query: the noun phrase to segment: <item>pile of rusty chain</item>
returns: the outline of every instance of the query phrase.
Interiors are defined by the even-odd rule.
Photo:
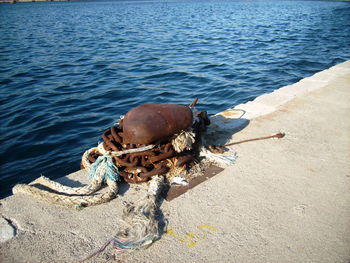
[[[128,183],[139,183],[147,181],[153,176],[167,173],[169,169],[167,160],[171,158],[177,158],[176,166],[180,167],[193,161],[198,152],[199,141],[201,137],[201,133],[206,130],[206,126],[210,123],[206,111],[198,111],[193,116],[193,124],[189,128],[195,135],[195,142],[191,150],[185,150],[179,153],[175,151],[172,143],[172,139],[176,134],[171,135],[151,143],[157,145],[153,148],[145,151],[124,154],[120,156],[113,156],[113,162],[118,167],[120,175]],[[102,135],[104,151],[112,152],[110,151],[116,152],[148,146],[147,144],[133,143],[126,143],[126,136],[124,124],[124,120],[121,120],[119,125],[110,127]],[[101,153],[94,151],[89,154],[88,159],[90,163],[94,163],[101,154]]]

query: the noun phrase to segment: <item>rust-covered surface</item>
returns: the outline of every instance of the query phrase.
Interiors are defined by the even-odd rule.
[[[128,183],[140,183],[148,181],[152,176],[165,174],[173,167],[172,164],[176,162],[176,167],[189,168],[193,162],[198,153],[198,148],[200,144],[201,133],[205,131],[210,122],[205,111],[201,111],[193,113],[190,107],[176,104],[144,104],[130,110],[120,122],[119,124],[111,127],[102,134],[103,144],[103,149],[108,152],[117,152],[142,148],[152,144],[152,148],[148,150],[144,150],[120,155],[113,155],[113,162],[118,168],[120,176]],[[173,142],[182,131],[190,135],[187,136],[194,136],[194,142],[188,147],[184,147],[183,150],[175,150]],[[102,153],[97,151],[91,153],[88,157],[90,163],[93,164]]]
[[[124,131],[123,143],[140,144],[149,144],[154,142],[171,136],[183,130],[187,130],[192,124],[193,117],[191,109],[186,106],[174,104],[144,104],[130,110],[125,116],[123,120],[123,133]]]
[[[211,178],[219,173],[224,170],[224,169],[214,165],[210,165],[208,169],[206,169],[203,175],[194,178],[188,183],[189,184],[184,186],[176,185],[171,186],[167,193],[166,198],[167,201],[170,201],[181,195],[185,193],[189,190],[193,188],[203,182]]]

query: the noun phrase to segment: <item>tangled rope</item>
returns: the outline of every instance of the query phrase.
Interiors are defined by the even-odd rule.
[[[80,187],[71,187],[63,185],[44,176],[42,176],[31,182],[31,185],[38,184],[62,194],[75,195],[88,195],[94,193],[100,189],[102,187],[103,179],[102,177],[97,177],[90,181],[88,185]]]
[[[157,200],[160,194],[164,181],[164,176],[155,176],[150,180],[147,196],[140,200],[135,204],[125,208],[123,214],[123,220],[126,227],[117,233],[114,237],[110,239],[99,249],[81,261],[79,262],[83,262],[99,254],[105,250],[109,244],[112,244],[115,249],[122,250],[137,250],[146,248],[149,246],[160,237],[159,228],[159,223],[156,219],[155,213],[157,208]]]
[[[164,176],[154,176],[151,180],[149,186],[148,192],[145,198],[137,202],[135,205],[129,206],[124,210],[123,219],[127,226],[124,230],[117,233],[113,240],[114,246],[121,249],[139,249],[148,247],[153,241],[158,239],[159,237],[158,221],[155,218],[156,204],[156,200],[160,192],[164,180]]]
[[[20,184],[13,187],[13,194],[22,193],[31,195],[45,201],[71,207],[78,207],[94,205],[109,201],[117,195],[118,189],[117,181],[122,177],[127,183],[138,183],[145,182],[156,176],[165,174],[172,168],[169,164],[170,159],[176,159],[176,166],[180,167],[192,162],[199,144],[199,139],[209,122],[206,112],[198,112],[194,113],[188,107],[177,105],[152,105],[136,107],[128,113],[125,118],[121,119],[116,126],[112,126],[102,134],[103,141],[96,147],[89,149],[83,154],[81,163],[82,167],[88,171],[88,175],[91,180],[89,184],[81,187],[72,187],[66,186],[42,176],[28,185]],[[107,192],[97,193],[106,182],[108,187]],[[165,122],[164,131],[159,129],[149,129],[158,125],[163,125]],[[35,185],[40,185],[48,189],[39,188]],[[149,114],[144,118],[144,110]],[[153,144],[139,144],[142,143],[150,142]]]
[[[20,184],[16,185],[13,189],[13,193],[16,194],[21,193],[30,195],[38,199],[52,203],[64,206],[77,208],[95,205],[107,202],[116,197],[118,190],[118,186],[117,181],[120,181],[118,168],[113,164],[111,156],[107,155],[103,155],[98,158],[95,163],[91,165],[83,159],[83,163],[85,163],[88,174],[91,180],[88,185],[81,187],[71,187],[63,185],[57,182],[53,181],[46,177],[42,176],[35,180],[30,185]],[[94,194],[95,193],[102,188],[104,182],[106,182],[108,188],[107,192]],[[33,184],[38,184],[49,189],[49,191],[37,188]],[[95,149],[90,149],[90,151],[95,151]]]
[[[202,132],[206,130],[206,126],[210,123],[206,112],[202,111],[193,112],[190,110],[191,121],[187,127],[170,135],[158,130],[152,130],[154,133],[149,134],[149,127],[158,127],[159,123],[164,123],[164,119],[157,119],[159,111],[163,111],[161,115],[165,115],[169,113],[166,108],[161,108],[150,109],[154,106],[150,107],[143,107],[141,113],[138,111],[138,116],[144,115],[143,109],[150,114],[144,118],[132,116],[132,114],[128,117],[129,113],[135,111],[135,109],[130,112],[114,126],[107,129],[102,135],[103,142],[98,145],[98,147],[84,154],[83,166],[93,163],[97,160],[99,156],[107,153],[113,157],[113,161],[120,171],[120,175],[128,183],[139,183],[148,181],[153,176],[166,174],[169,170],[166,164],[166,160],[174,157],[179,158],[179,164],[183,165],[192,161],[195,154],[195,148],[198,148],[198,142]],[[150,137],[159,138],[155,141],[150,141],[155,144],[148,145],[135,142],[145,142],[144,136],[139,134],[146,134]],[[176,128],[179,124],[172,117],[166,120],[168,127]],[[182,120],[181,118],[177,117],[180,124]],[[130,119],[138,121],[136,122],[130,121]],[[158,137],[163,134],[166,137]],[[144,123],[147,119],[147,124]],[[144,139],[143,141],[139,137]]]
[[[79,208],[89,206],[96,205],[107,202],[114,198],[118,191],[118,187],[116,182],[107,179],[107,184],[109,189],[107,192],[99,194],[82,196],[82,195],[73,196],[69,196],[58,193],[54,193],[37,188],[30,185],[20,184],[16,185],[13,189],[13,193],[16,194],[21,193],[30,195],[38,199],[63,206]]]
[[[91,180],[89,184],[81,187],[70,187],[59,183],[42,176],[30,183],[30,185],[20,184],[16,185],[13,189],[14,194],[22,193],[30,195],[38,199],[52,203],[69,207],[74,207],[78,208],[82,207],[95,205],[107,202],[116,197],[118,191],[118,187],[117,183],[120,179],[120,174],[124,176],[125,181],[133,183],[147,181],[149,177],[166,173],[170,169],[163,160],[172,157],[175,153],[170,143],[156,147],[155,145],[151,145],[119,151],[107,151],[104,147],[102,142],[98,146],[90,149],[85,152],[82,157],[82,166],[88,171],[88,175]],[[155,168],[151,172],[142,167],[137,167],[134,171],[131,169],[126,169],[120,173],[118,168],[114,163],[115,158],[128,154],[141,154],[142,158],[144,153],[151,153],[149,151],[154,148],[164,150],[163,154],[151,154],[149,160]],[[181,148],[186,149],[190,148],[194,141],[194,134],[191,132],[182,132],[173,139],[175,145],[179,145],[177,149]],[[97,193],[102,187],[105,181],[108,187],[108,191],[104,193]],[[186,162],[192,159],[187,156],[182,156],[179,163],[183,165]],[[46,187],[49,191],[35,187],[36,184]],[[97,157],[92,164],[90,160],[93,154]],[[136,169],[137,174],[133,173]]]

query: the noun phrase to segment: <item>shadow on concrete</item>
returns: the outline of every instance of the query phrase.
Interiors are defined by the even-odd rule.
[[[76,179],[72,179],[67,177],[63,177],[56,179],[56,181],[66,186],[73,187],[81,187],[88,184],[89,182],[88,183],[89,180],[85,174],[83,175],[78,175],[80,176]],[[124,182],[119,182],[118,185],[118,195],[123,196],[129,190],[130,186],[130,185]],[[56,192],[51,190],[50,189],[45,187],[38,184],[33,184],[40,189],[46,190],[52,192]],[[108,185],[104,184],[102,188],[104,188]]]
[[[85,184],[80,181],[71,179],[72,178],[65,177],[61,177],[57,179],[54,180],[66,186],[73,187],[81,187],[85,185]]]
[[[163,192],[165,190],[163,189],[162,193],[156,202],[157,208],[155,212],[156,219],[158,222],[159,238],[165,234],[167,230],[168,221],[161,209],[160,209],[162,204],[165,200]]]
[[[249,120],[241,117],[239,118],[234,118],[226,117],[222,115],[216,115],[211,117],[211,124],[208,129],[205,139],[207,145],[223,145],[230,141],[233,135],[238,132],[242,130],[248,126],[250,122]]]

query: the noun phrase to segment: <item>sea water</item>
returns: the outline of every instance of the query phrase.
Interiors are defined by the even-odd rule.
[[[77,2],[57,2],[0,4],[0,86],[1,172],[0,177],[1,197],[6,196],[15,183],[31,181],[41,175],[56,178],[78,170],[83,152],[97,144],[103,131],[112,125],[131,108],[143,103],[168,103],[189,104],[195,97],[199,98],[198,108],[213,114],[304,78],[350,58],[350,2],[301,1],[81,1]]]

